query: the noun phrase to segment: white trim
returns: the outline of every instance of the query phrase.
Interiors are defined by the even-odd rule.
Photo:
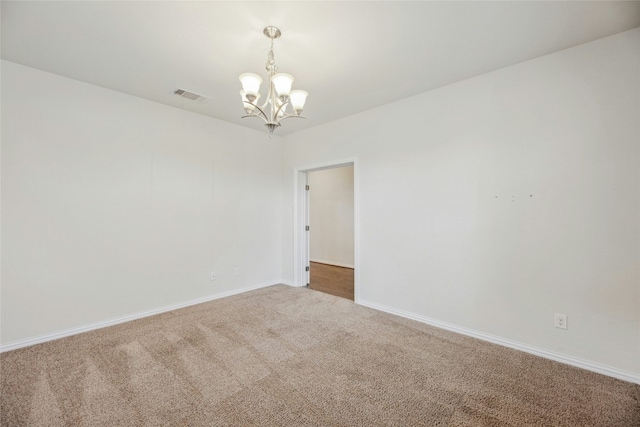
[[[299,170],[294,170],[294,203],[293,236],[294,245],[293,256],[293,285],[297,287],[303,287],[308,285],[308,274],[305,268],[308,264],[309,243],[308,242],[307,233],[301,233],[302,228],[307,224],[307,197],[306,193],[307,177],[306,172]]]
[[[296,168],[296,171],[307,173],[317,171],[336,168],[352,166],[353,164],[355,167],[356,158],[349,158],[335,161],[331,161],[308,166],[299,168]]]
[[[521,351],[569,365],[626,381],[633,383],[640,384],[640,374],[636,374],[618,369],[605,365],[562,354],[484,333],[405,311],[396,309],[369,301],[360,299],[357,303],[367,307],[424,323],[433,326],[489,342]]]
[[[131,321],[199,304],[226,297],[258,289],[283,283],[281,280],[274,282],[269,282],[207,296],[190,300],[184,302],[124,316],[108,320],[87,325],[38,336],[17,341],[4,345],[0,345],[0,353],[38,344],[66,337]]]
[[[311,259],[308,261],[312,262],[329,265],[340,267],[353,269],[355,268],[353,264],[349,264],[332,261],[327,260]]]
[[[353,175],[354,181],[354,302],[359,303],[361,294],[360,287],[360,277],[359,256],[360,252],[359,245],[359,239],[360,231],[359,223],[360,215],[359,192],[359,167],[357,158],[353,158],[354,176]]]

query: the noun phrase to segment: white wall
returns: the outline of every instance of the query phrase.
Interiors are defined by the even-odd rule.
[[[639,116],[640,30],[636,29],[471,79],[286,137],[283,148],[284,210],[283,268],[288,282],[293,278],[293,170],[346,158],[357,158],[359,214],[359,301],[496,338],[603,368],[640,382],[640,235]],[[568,314],[568,331],[553,328],[553,313]]]
[[[206,296],[284,280],[291,283],[293,275],[293,170],[357,157],[359,301],[429,319],[606,367],[640,380],[640,84],[640,30],[634,30],[468,80],[286,137],[267,141],[261,133],[14,64],[2,61],[2,219],[1,345]],[[552,328],[553,313],[569,314],[569,330]],[[208,281],[211,269],[218,273],[218,281]],[[242,275],[232,276],[237,265]]]
[[[222,293],[278,282],[281,278],[281,144],[278,138],[271,140],[262,133],[12,63],[2,61],[2,270],[1,313],[3,345]],[[209,281],[209,271],[217,272],[217,281]],[[234,276],[235,267],[240,267],[240,275]]]
[[[308,183],[310,187],[309,197],[310,249],[310,261],[354,268],[354,169],[352,165],[337,168],[325,169],[308,173]]]

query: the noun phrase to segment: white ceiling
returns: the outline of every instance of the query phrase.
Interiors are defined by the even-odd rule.
[[[309,91],[305,113],[307,120],[288,120],[275,132],[282,135],[320,124],[484,73],[640,26],[640,2],[585,1],[483,2],[359,2],[266,2],[185,2],[82,1],[40,2],[3,0],[1,4],[2,24],[1,58],[64,76],[257,129],[264,129],[260,119],[240,119],[243,112],[240,100],[238,74],[252,71],[262,75],[270,41],[261,34],[266,25],[278,26],[284,35],[275,44],[276,62],[281,72],[287,72],[297,77],[293,87]],[[178,87],[211,97],[204,104],[190,101],[171,94]]]

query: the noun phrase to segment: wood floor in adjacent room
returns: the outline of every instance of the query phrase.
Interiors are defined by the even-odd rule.
[[[351,300],[354,301],[354,269],[319,263],[315,262],[310,262],[310,279],[309,288],[315,290]]]

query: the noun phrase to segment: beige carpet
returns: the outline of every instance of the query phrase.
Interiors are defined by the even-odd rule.
[[[303,288],[280,285],[0,355],[2,426],[140,426],[144,425],[191,426],[527,426],[640,426],[640,386],[592,373],[355,305],[351,301]]]

